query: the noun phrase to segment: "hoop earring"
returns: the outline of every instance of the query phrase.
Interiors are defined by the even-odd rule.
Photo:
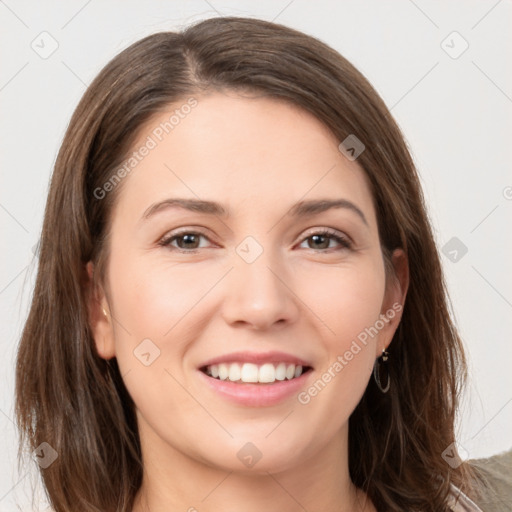
[[[382,355],[375,361],[373,372],[374,379],[378,388],[379,388],[382,393],[387,393],[390,388],[390,378],[389,371],[387,367],[388,364],[389,354],[386,350],[382,350]],[[381,365],[386,369],[387,379],[385,386],[382,385],[380,376],[381,370]]]

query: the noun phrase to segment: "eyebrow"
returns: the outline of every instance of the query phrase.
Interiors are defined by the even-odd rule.
[[[169,198],[152,205],[146,210],[142,216],[141,220],[146,220],[157,213],[170,208],[178,208],[188,210],[193,212],[217,216],[227,218],[231,213],[219,203],[212,201],[196,199],[173,198]],[[300,218],[315,215],[333,209],[346,209],[353,212],[368,226],[367,220],[364,214],[360,208],[350,201],[345,199],[315,199],[317,200],[300,201],[292,206],[287,214],[293,217]]]

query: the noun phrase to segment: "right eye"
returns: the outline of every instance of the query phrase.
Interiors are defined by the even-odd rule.
[[[205,235],[199,232],[189,231],[183,231],[176,233],[172,233],[163,237],[158,243],[159,246],[167,247],[171,250],[177,250],[181,252],[188,252],[192,253],[197,252],[197,249],[204,248],[197,245],[202,237],[209,240]],[[175,240],[177,243],[178,247],[171,245]]]

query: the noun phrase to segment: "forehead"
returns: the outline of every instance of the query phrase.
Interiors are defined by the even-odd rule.
[[[168,107],[151,118],[141,129],[132,151],[140,153],[143,146],[150,147],[126,178],[118,201],[125,214],[137,211],[140,215],[151,202],[174,196],[215,200],[227,205],[230,214],[252,214],[270,211],[280,212],[287,205],[303,200],[318,198],[349,199],[365,209],[370,223],[374,223],[371,193],[366,174],[358,164],[345,158],[338,148],[339,142],[329,129],[313,115],[295,106],[275,99],[241,95],[231,92],[195,96],[195,106],[186,109],[187,98]]]

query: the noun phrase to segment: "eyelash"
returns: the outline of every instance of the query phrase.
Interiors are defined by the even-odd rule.
[[[190,235],[201,236],[209,240],[207,236],[200,232],[185,230],[180,232],[163,237],[158,243],[159,246],[166,247],[173,251],[177,251],[183,253],[197,253],[199,249],[183,249],[170,246],[173,241],[186,235]],[[334,231],[327,229],[321,229],[323,230],[313,232],[306,237],[302,239],[301,244],[314,236],[322,236],[334,240],[339,243],[342,247],[334,250],[352,250],[352,242],[347,238]],[[321,249],[317,252],[332,252],[333,248],[329,249]],[[316,249],[310,249],[314,251]]]

